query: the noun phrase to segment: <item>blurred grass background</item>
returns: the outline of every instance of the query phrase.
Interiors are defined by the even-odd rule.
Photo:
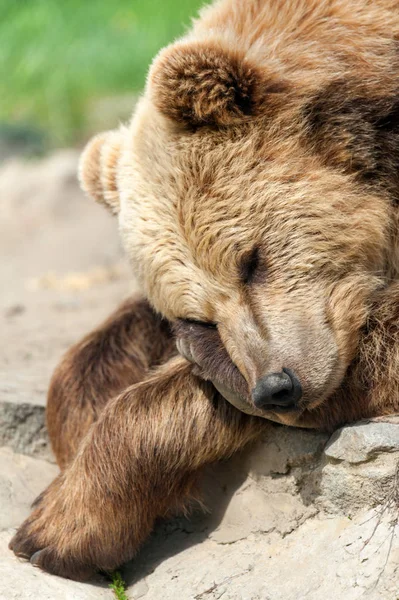
[[[82,143],[92,132],[104,127],[112,127],[121,119],[127,118],[131,112],[135,97],[143,87],[148,66],[157,51],[183,32],[204,2],[200,0],[0,0],[0,76],[1,80],[0,119],[0,143],[9,149],[28,148],[34,152],[53,147]]]

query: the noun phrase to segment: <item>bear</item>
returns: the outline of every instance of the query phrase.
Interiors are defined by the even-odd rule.
[[[161,51],[151,66],[145,90],[129,125],[94,137],[83,153],[79,174],[83,189],[117,216],[122,241],[142,293],[127,300],[107,321],[68,351],[53,375],[48,394],[47,426],[61,473],[36,501],[32,512],[9,543],[14,553],[48,572],[83,581],[99,570],[110,571],[133,558],[159,518],[184,509],[198,496],[198,479],[204,465],[227,458],[262,435],[269,419],[285,425],[330,431],[345,423],[399,412],[399,115],[398,74],[399,6],[389,0],[296,0],[218,0],[204,10],[184,37]]]

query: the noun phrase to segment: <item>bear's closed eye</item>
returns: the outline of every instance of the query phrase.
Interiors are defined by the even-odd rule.
[[[208,328],[215,329],[217,328],[217,324],[213,322],[202,321],[194,319],[178,319],[178,321],[184,325],[195,326],[204,327]]]
[[[245,285],[250,285],[264,279],[266,272],[266,265],[261,255],[259,247],[256,245],[249,252],[245,253],[240,262],[239,267],[239,277],[241,282]]]

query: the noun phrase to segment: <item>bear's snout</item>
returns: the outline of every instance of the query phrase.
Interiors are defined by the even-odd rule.
[[[294,410],[298,407],[298,403],[302,395],[302,387],[298,378],[292,370],[283,368],[281,372],[275,372],[267,374],[258,380],[252,392],[252,399],[256,408],[266,410],[273,410],[273,412],[284,412]]]

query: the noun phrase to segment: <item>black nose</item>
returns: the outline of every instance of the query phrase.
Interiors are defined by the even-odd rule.
[[[302,395],[302,388],[300,382],[292,370],[283,368],[281,372],[270,373],[259,380],[252,392],[252,398],[255,406],[260,409],[267,409],[281,411],[292,409],[296,406]]]

